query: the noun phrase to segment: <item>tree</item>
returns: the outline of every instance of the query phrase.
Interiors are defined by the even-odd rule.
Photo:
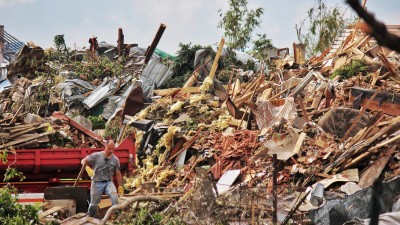
[[[344,31],[346,25],[350,24],[350,19],[346,19],[344,16],[345,12],[344,12],[337,6],[328,8],[323,0],[316,0],[316,4],[311,8],[307,12],[307,17],[300,22],[301,23],[295,25],[296,30],[298,39],[301,43],[305,44],[308,57],[310,57],[319,53],[330,47],[333,43],[337,35]],[[303,34],[302,31],[306,22],[309,26],[307,28],[306,34]]]
[[[54,38],[54,43],[57,49],[57,51],[61,52],[62,51],[68,52],[68,50],[65,43],[64,37],[63,33],[62,35],[56,35]]]
[[[254,10],[250,10],[247,8],[248,0],[228,0],[229,4],[229,9],[225,13],[221,13],[221,8],[219,11],[222,18],[217,27],[224,29],[224,34],[227,39],[227,45],[232,48],[243,51],[247,46],[248,43],[251,39],[251,35],[255,28],[259,26],[261,22],[260,18],[263,13],[264,9],[262,8],[258,8]]]
[[[262,60],[266,58],[268,56],[267,54],[267,50],[273,49],[274,47],[272,43],[271,39],[268,39],[266,34],[257,34],[257,39],[253,41],[253,44],[252,55],[257,58]]]

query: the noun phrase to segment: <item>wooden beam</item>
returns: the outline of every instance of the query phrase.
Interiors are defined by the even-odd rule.
[[[152,43],[149,47],[146,52],[145,59],[145,63],[146,65],[149,61],[157,46],[166,28],[166,26],[165,24],[161,24],[154,38]]]
[[[224,38],[222,38],[219,45],[217,52],[212,65],[209,75],[209,77],[213,79],[215,75],[218,66],[218,62],[220,57],[222,53],[222,51],[224,44],[224,40],[225,42]]]

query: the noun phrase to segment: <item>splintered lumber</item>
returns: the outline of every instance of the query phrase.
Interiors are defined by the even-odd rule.
[[[379,57],[381,61],[393,76],[395,78],[398,80],[400,78],[400,74],[399,74],[388,60],[385,55],[381,52],[379,52],[378,54],[378,58]]]
[[[199,73],[198,73],[200,69],[201,69],[211,61],[211,58],[209,59],[204,63],[200,66],[194,70],[189,78],[183,86],[183,88],[190,87],[193,85],[196,80]]]
[[[77,122],[60,112],[56,111],[58,112],[53,112],[52,116],[60,119],[64,121],[69,123],[69,124],[77,129],[82,132],[91,137],[105,146],[106,142],[105,141],[101,136],[86,128],[81,125]]]
[[[264,91],[264,90],[269,88],[269,85],[265,85],[261,87],[253,86],[258,89],[251,90],[253,91],[247,93],[243,96],[236,100],[234,100],[234,104],[238,107],[241,108],[245,102],[252,99],[255,93],[260,93],[258,92]]]
[[[66,219],[60,222],[62,223],[59,224],[64,225],[83,225],[98,224],[101,222],[98,219],[87,216],[86,213],[79,213]]]
[[[307,114],[303,101],[301,98],[299,98],[297,99],[302,111],[304,120],[307,122],[311,121],[310,120]]]
[[[320,103],[323,96],[323,91],[321,90],[319,91],[317,91],[316,96],[315,96],[311,106],[311,108],[316,109],[317,109]]]
[[[47,124],[40,124],[42,125],[31,127],[33,128],[27,129],[26,129],[17,133],[13,133],[11,132],[10,138],[12,139],[17,137],[23,134],[26,134],[32,131],[36,131],[35,130],[47,127]]]
[[[19,132],[23,130],[24,130],[43,124],[43,122],[36,122],[38,123],[26,124],[22,125],[18,125],[11,127],[5,127],[1,129],[8,130],[9,130],[11,134]]]
[[[358,96],[362,94],[362,99],[361,97],[360,105],[369,109],[372,110],[382,111],[383,113],[394,116],[399,116],[400,114],[400,95],[397,93],[385,92],[381,92],[377,94],[375,99],[372,101],[368,101],[368,97],[373,95],[376,91],[377,90],[371,89],[366,89],[357,87],[353,87],[352,86],[351,91],[350,101],[354,101],[354,99]]]
[[[397,141],[400,140],[400,135],[397,135],[377,145],[370,149],[370,151],[392,144],[392,143]]]
[[[398,129],[400,126],[400,122],[396,122],[396,123],[389,125],[382,129],[377,133],[368,139],[360,141],[344,151],[336,160],[325,168],[325,172],[323,173],[327,173],[335,168],[342,169],[346,166],[348,161],[352,159],[354,155],[356,155],[360,153],[368,146],[374,142],[379,138],[391,131]],[[347,168],[349,168],[348,165]],[[341,167],[343,168],[338,168]]]
[[[306,136],[306,133],[302,132],[299,136],[299,137],[296,143],[294,148],[293,153],[297,154],[301,148],[301,147]]]
[[[186,150],[196,141],[198,136],[204,128],[202,127],[200,127],[197,131],[195,135],[187,142],[185,144],[178,152],[173,155],[174,156],[169,157],[169,160],[171,160],[175,157],[182,152]]]
[[[25,104],[21,104],[21,105],[16,112],[11,120],[8,125],[10,125],[14,123],[21,110],[24,105]]]
[[[220,57],[221,56],[224,43],[224,38],[222,38],[219,45],[216,55],[211,68],[209,75],[210,78],[213,79],[218,66],[218,62]]]
[[[2,145],[0,145],[0,149],[4,149],[4,148],[12,146],[25,142],[30,141],[34,139],[36,139],[43,136],[49,135],[55,133],[55,131],[49,131],[44,133],[33,135],[31,136],[33,137],[30,137],[14,141],[6,143]]]
[[[360,177],[359,186],[363,189],[367,187],[372,185],[374,181],[378,178],[388,162],[390,158],[394,152],[397,146],[398,145],[393,145],[392,148],[384,150],[379,158],[370,166],[368,168]]]
[[[46,217],[65,208],[67,206],[55,206],[45,211],[40,213],[39,215],[39,219],[42,220]]]
[[[154,90],[154,93],[155,95],[164,97],[167,96],[171,96],[179,94],[192,94],[199,93],[201,92],[199,88],[200,87],[185,87],[183,88],[178,88],[162,89]],[[226,85],[224,85],[224,88],[226,88]]]
[[[398,52],[400,52],[400,38],[397,36],[389,32],[386,27],[383,23],[375,19],[375,17],[361,6],[358,0],[347,0],[346,2],[354,9],[360,18],[361,18],[372,28],[372,32],[371,35],[376,39],[378,43],[389,48]]]
[[[354,121],[341,140],[342,141],[347,139],[351,131],[352,131],[359,121],[367,108],[368,107],[362,107],[362,108]],[[380,87],[372,96],[368,101],[366,104],[366,106],[372,101],[375,99],[376,95],[380,92]]]

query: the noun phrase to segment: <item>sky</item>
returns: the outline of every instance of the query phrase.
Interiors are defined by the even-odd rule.
[[[115,45],[117,41],[118,28],[123,28],[125,43],[137,44],[145,48],[150,45],[161,23],[167,26],[157,48],[174,55],[179,49],[179,43],[186,44],[190,43],[195,44],[216,46],[223,36],[223,30],[217,26],[220,19],[219,8],[223,12],[228,9],[227,0],[0,0],[0,25],[4,25],[6,31],[22,41],[32,41],[41,47],[46,48],[54,46],[53,40],[55,35],[64,34],[64,38],[68,47],[73,48],[89,47],[88,39],[94,35],[98,37],[98,41],[103,41]],[[316,0],[248,0],[249,10],[261,7],[265,10],[261,18],[261,26],[255,30],[254,35],[258,33],[265,34],[271,39],[274,46],[278,48],[291,47],[293,43],[297,41],[295,25],[306,17],[306,11],[315,4]],[[387,24],[400,24],[400,17],[397,13],[400,9],[400,0],[367,0],[367,9],[375,14],[378,19]],[[330,6],[338,6],[347,12],[353,12],[343,0],[326,0]]]

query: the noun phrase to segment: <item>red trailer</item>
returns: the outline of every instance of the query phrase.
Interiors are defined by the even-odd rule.
[[[16,150],[14,154],[9,151],[6,164],[0,162],[0,174],[4,174],[8,166],[15,168],[26,177],[22,182],[16,180],[16,181],[8,182],[12,184],[21,192],[30,193],[43,193],[47,187],[73,185],[74,182],[81,168],[81,160],[88,155],[92,153],[104,150],[103,148],[58,148],[54,149],[38,149]],[[136,148],[135,147],[135,138],[134,134],[131,134],[116,147],[114,154],[119,158],[121,166],[121,171],[125,174],[132,172],[135,167]],[[80,181],[79,186],[90,186],[90,180],[85,173],[82,181]],[[0,183],[1,187],[7,183]]]

